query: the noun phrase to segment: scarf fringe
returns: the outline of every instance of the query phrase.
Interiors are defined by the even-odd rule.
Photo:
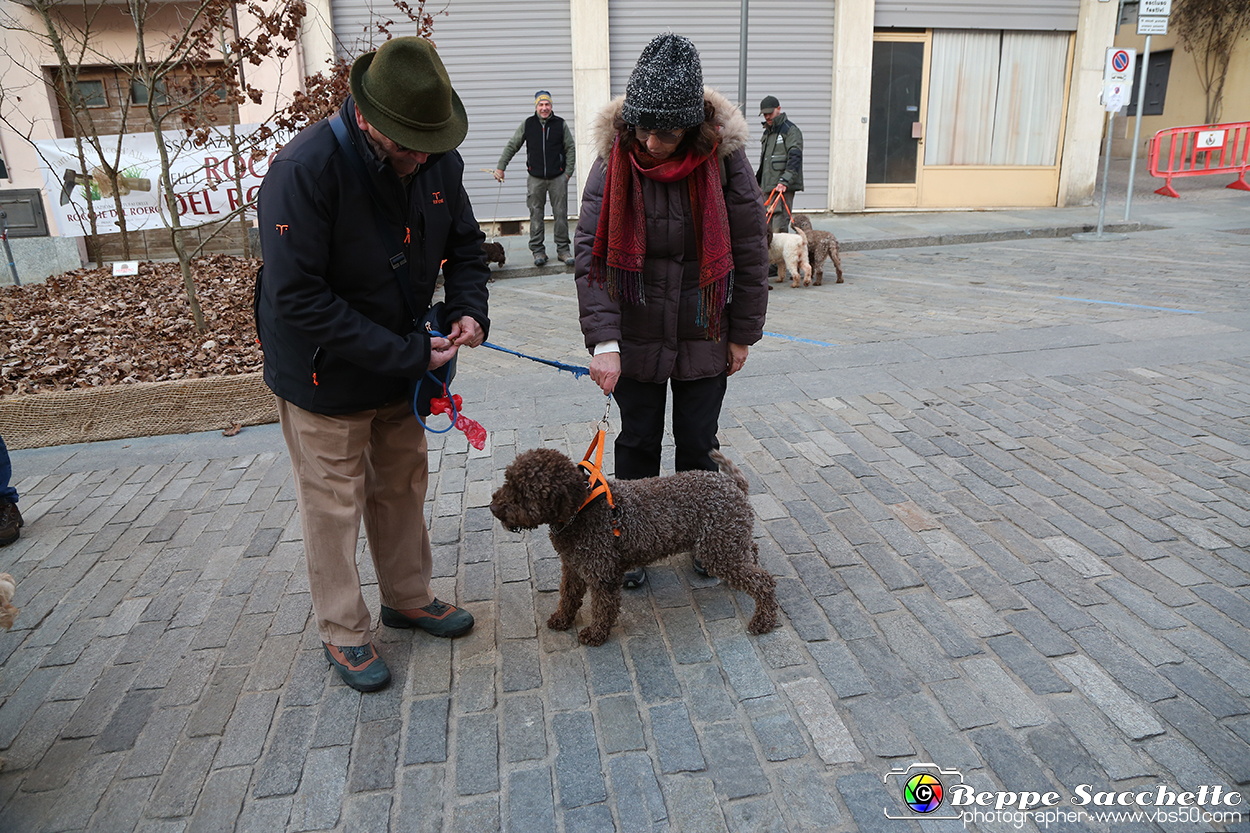
[[[735,275],[734,271],[730,269],[725,279],[705,286],[701,288],[696,315],[696,324],[705,329],[705,339],[714,341],[719,339],[723,317],[723,312],[731,302]]]

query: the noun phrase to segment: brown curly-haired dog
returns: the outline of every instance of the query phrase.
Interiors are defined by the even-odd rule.
[[[488,267],[493,262],[498,263],[501,267],[505,265],[505,250],[502,244],[492,241],[483,243],[483,249],[486,256],[486,263]]]
[[[823,264],[826,258],[832,258],[837,277],[835,283],[844,283],[840,255],[840,247],[836,238],[831,232],[812,229],[810,218],[803,214],[795,214],[791,219],[792,226],[803,230],[807,237],[810,264],[813,270],[813,285],[820,286],[823,282]]]
[[[747,629],[753,634],[765,633],[775,628],[778,610],[774,577],[758,565],[758,549],[752,538],[754,514],[747,496],[748,483],[739,468],[717,451],[711,452],[721,471],[688,471],[669,476],[627,481],[608,480],[616,510],[601,496],[582,507],[589,490],[585,471],[564,454],[551,449],[535,449],[522,453],[506,468],[504,485],[493,494],[490,510],[508,530],[533,529],[548,523],[550,539],[563,564],[558,607],[546,624],[556,631],[571,627],[588,588],[591,593],[591,624],[577,634],[583,645],[603,645],[619,615],[624,572],[689,550],[712,575],[755,599],[755,611]]]

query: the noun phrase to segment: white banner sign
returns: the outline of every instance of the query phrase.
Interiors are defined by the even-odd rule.
[[[228,128],[213,128],[207,144],[197,147],[180,130],[165,134],[171,176],[181,225],[188,227],[224,219],[244,204],[253,201],[278,145],[291,138],[291,134],[267,139],[262,158],[253,160],[249,137],[260,125],[235,126],[240,152],[237,157],[232,154]],[[88,193],[95,211],[99,233],[114,233],[120,230],[112,184],[91,149],[87,151],[87,171],[79,162],[74,138],[34,142],[43,164],[42,172],[58,229],[63,236],[85,236],[91,231],[88,216]],[[104,136],[99,139],[110,162],[121,147],[116,164],[119,174],[117,188],[128,231],[170,227],[161,181],[161,160],[154,133]],[[241,174],[241,186],[235,182],[236,170]]]

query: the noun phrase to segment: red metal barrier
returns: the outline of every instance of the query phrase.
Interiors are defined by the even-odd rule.
[[[1237,173],[1237,179],[1225,187],[1250,191],[1245,175],[1250,166],[1250,122],[1178,127],[1158,131],[1151,141],[1149,153],[1150,175],[1165,179],[1165,185],[1154,193],[1179,198],[1178,193],[1170,186],[1173,177],[1181,177],[1228,173]]]

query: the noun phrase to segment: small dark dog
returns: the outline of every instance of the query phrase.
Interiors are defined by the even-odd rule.
[[[778,610],[774,577],[758,565],[758,549],[752,537],[754,513],[747,497],[748,483],[739,468],[717,451],[711,452],[721,471],[686,471],[670,476],[628,481],[607,481],[616,507],[612,509],[603,495],[582,506],[589,491],[585,471],[564,454],[551,449],[534,449],[521,454],[506,468],[504,485],[492,495],[491,511],[511,532],[548,524],[550,539],[562,562],[559,604],[546,624],[553,630],[568,630],[590,589],[592,623],[577,634],[583,645],[603,645],[620,612],[624,572],[688,550],[700,560],[708,572],[755,599],[755,611],[747,630],[758,635],[775,628]]]
[[[836,283],[840,284],[844,282],[840,256],[840,248],[837,239],[831,232],[812,229],[810,218],[803,214],[795,214],[792,218],[792,227],[803,229],[807,237],[810,264],[813,270],[813,285],[820,286],[823,282],[823,263],[827,257],[832,259],[837,276]]]
[[[492,263],[497,263],[502,267],[505,263],[505,250],[501,243],[495,242],[487,242],[482,245],[486,256],[486,262],[488,266]]]

